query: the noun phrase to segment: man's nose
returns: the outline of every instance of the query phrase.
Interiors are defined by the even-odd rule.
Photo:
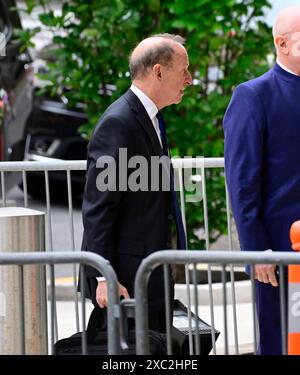
[[[190,73],[189,71],[185,82],[187,86],[188,85],[192,85],[192,77]]]

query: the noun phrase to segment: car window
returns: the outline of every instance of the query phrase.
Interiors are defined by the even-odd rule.
[[[5,23],[5,18],[4,14],[5,15],[3,7],[3,3],[4,2],[0,1],[0,32],[3,33],[4,33]]]
[[[20,43],[13,39],[13,29],[21,29],[22,27],[19,16],[18,11],[15,10],[16,4],[16,0],[0,0],[0,32],[4,33],[5,41],[5,53],[0,53],[0,88],[4,88],[7,91],[16,88],[17,84],[27,71],[28,70],[24,67],[32,61],[27,50],[21,53],[20,50]],[[2,41],[3,43],[3,36]]]
[[[4,34],[7,41],[7,39],[9,39],[11,31],[11,24],[9,20],[7,6],[3,0],[0,0],[0,32]]]
[[[5,23],[3,19],[1,13],[2,13],[1,10],[1,6],[0,8],[0,13],[1,11],[0,16],[0,32],[3,33],[4,33],[4,27]]]

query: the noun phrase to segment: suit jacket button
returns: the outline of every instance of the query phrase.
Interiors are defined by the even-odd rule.
[[[168,217],[169,220],[171,220],[175,217],[171,214],[169,214]]]

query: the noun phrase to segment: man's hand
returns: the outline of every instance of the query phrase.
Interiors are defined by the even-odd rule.
[[[276,266],[274,265],[267,264],[263,265],[262,264],[258,264],[257,266],[256,264],[254,268],[255,272],[255,278],[259,281],[265,283],[271,283],[272,286],[277,287],[278,287],[278,283],[276,278],[275,273]]]
[[[107,282],[103,280],[104,281],[99,281],[98,284],[96,292],[96,299],[99,306],[101,308],[107,307],[108,302],[107,287]],[[118,282],[118,286],[119,296],[123,296],[126,299],[130,298],[127,289]]]

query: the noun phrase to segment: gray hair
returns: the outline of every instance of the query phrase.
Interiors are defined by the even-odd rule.
[[[148,69],[153,67],[156,64],[160,64],[168,67],[172,65],[173,57],[175,51],[172,45],[171,41],[184,45],[185,39],[179,35],[165,33],[161,34],[157,34],[150,37],[156,37],[166,39],[161,41],[161,42],[150,47],[145,51],[138,57],[132,58],[133,52],[131,54],[129,62],[129,67],[132,81],[137,78],[142,78],[146,74]]]

